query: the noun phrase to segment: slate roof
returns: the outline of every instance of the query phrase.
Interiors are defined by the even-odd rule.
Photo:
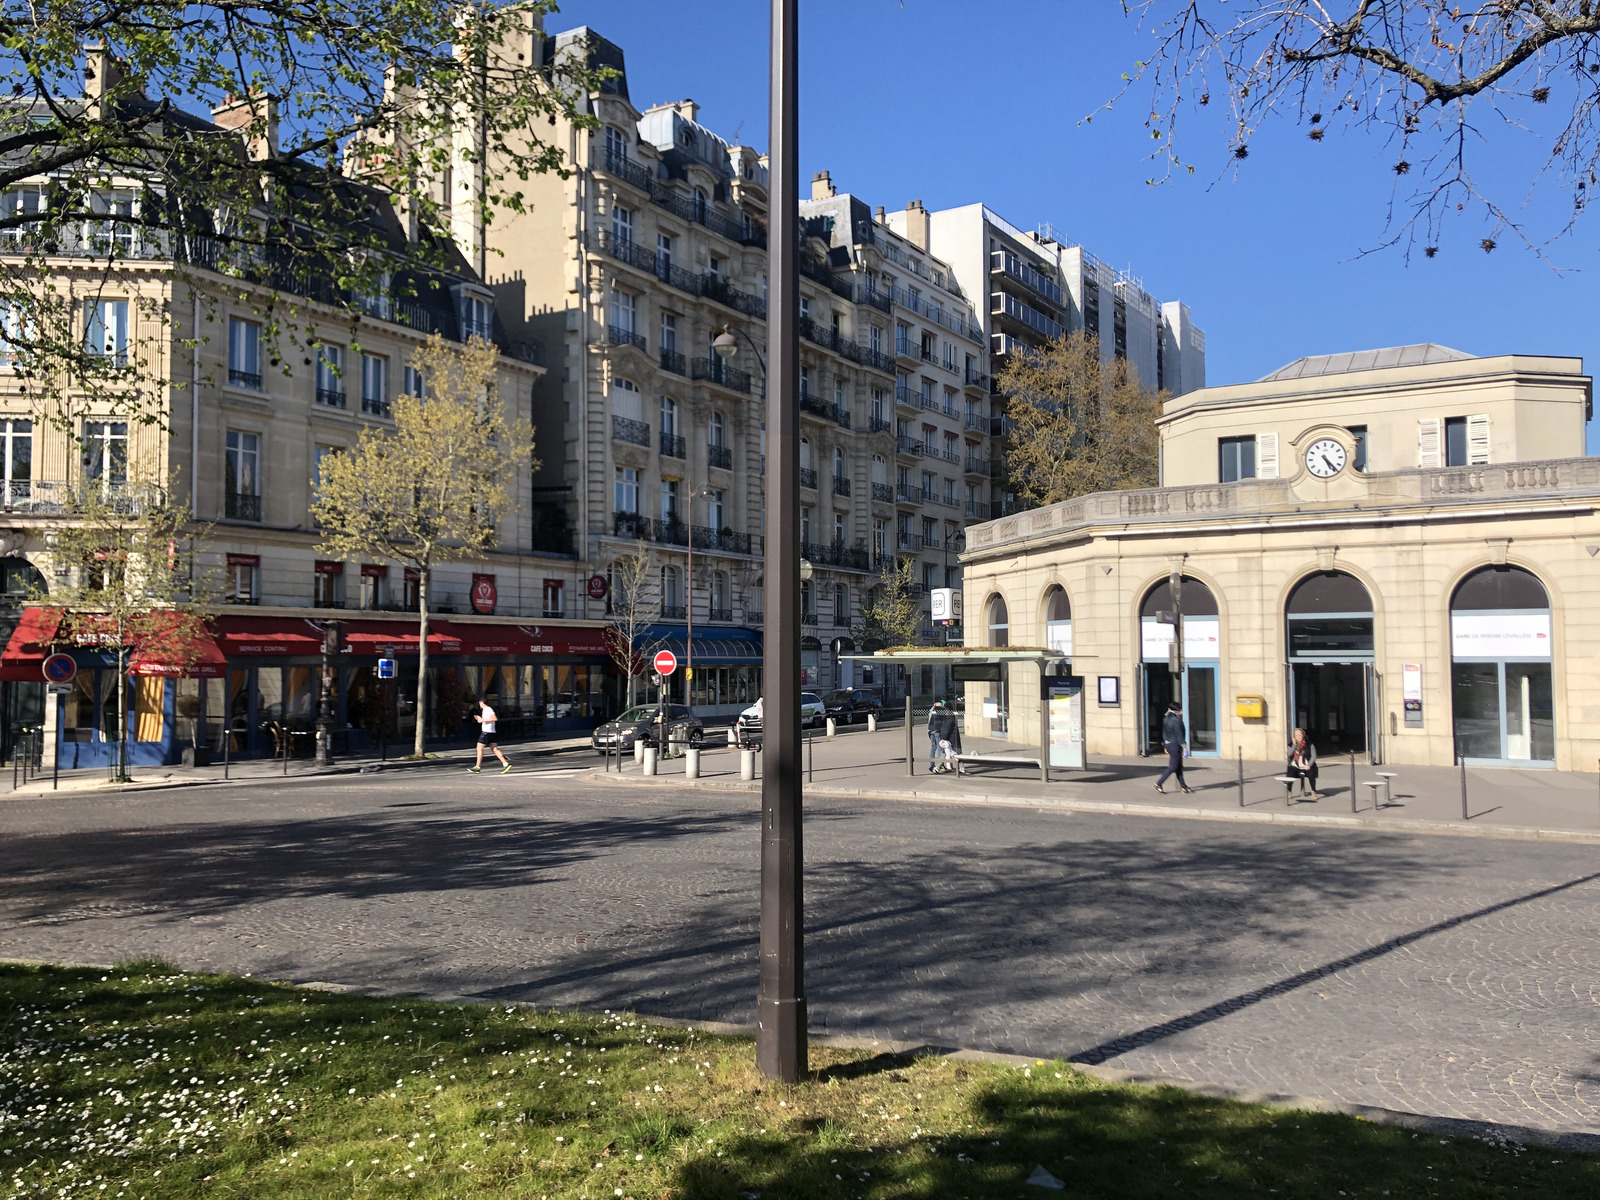
[[[1302,357],[1263,377],[1258,382],[1280,381],[1388,368],[1415,366],[1468,360],[1477,357],[1434,343],[1424,343],[1404,346]]]

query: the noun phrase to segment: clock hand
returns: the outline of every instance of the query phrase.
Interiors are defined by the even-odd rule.
[[[1331,471],[1336,471],[1337,467],[1330,461],[1326,454],[1320,455],[1320,456],[1325,464],[1329,469]]]

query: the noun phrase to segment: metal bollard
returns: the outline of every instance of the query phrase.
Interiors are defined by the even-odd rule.
[[[1241,747],[1237,750],[1238,756],[1238,801],[1241,808],[1245,807],[1245,781]]]
[[[1460,764],[1461,813],[1463,821],[1470,820],[1469,811],[1468,786],[1465,762],[1463,757]]]
[[[814,782],[814,775],[813,771],[814,765],[814,737],[807,737],[806,741],[807,745],[807,783]]]
[[[700,760],[701,750],[691,745],[686,752],[685,779],[697,780],[700,776]]]
[[[1349,761],[1350,771],[1350,796],[1351,812],[1356,814],[1358,805],[1355,756],[1352,750]]]
[[[867,719],[867,728],[869,733],[874,733],[877,731],[878,719],[876,713],[869,713]]]
[[[740,777],[742,781],[751,781],[755,779],[755,761],[756,753],[754,749],[746,747],[740,750]]]
[[[826,719],[826,738],[833,738],[837,736],[837,723],[835,718],[830,717]]]
[[[642,758],[643,774],[647,776],[653,776],[657,774],[658,755],[655,746],[648,746],[644,748]]]

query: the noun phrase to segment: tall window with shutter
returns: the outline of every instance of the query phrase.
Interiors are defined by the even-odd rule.
[[[1466,417],[1467,461],[1469,465],[1481,465],[1490,463],[1491,436],[1490,417],[1486,413]]]
[[[1442,428],[1443,422],[1441,418],[1434,417],[1418,419],[1418,467],[1423,468],[1437,468],[1443,465]]]

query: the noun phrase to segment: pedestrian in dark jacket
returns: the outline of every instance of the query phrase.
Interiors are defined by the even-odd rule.
[[[942,701],[935,700],[930,708],[928,717],[927,732],[929,740],[929,769],[931,773],[936,767],[939,750],[939,736],[940,714],[944,711]]]
[[[955,713],[945,706],[941,705],[939,723],[937,732],[939,749],[944,753],[945,761],[941,767],[935,767],[936,771],[948,772],[958,770],[957,756],[961,751],[960,722]]]
[[[1303,728],[1296,727],[1293,732],[1285,770],[1286,777],[1301,779],[1301,791],[1304,795],[1308,783],[1310,790],[1310,799],[1320,799],[1317,787],[1318,770],[1315,749]]]
[[[1159,794],[1164,792],[1163,784],[1171,776],[1176,775],[1181,793],[1193,792],[1186,784],[1183,771],[1183,759],[1187,743],[1187,737],[1180,704],[1174,702],[1169,707],[1162,724],[1162,745],[1168,756],[1168,765],[1156,782],[1155,789]]]

